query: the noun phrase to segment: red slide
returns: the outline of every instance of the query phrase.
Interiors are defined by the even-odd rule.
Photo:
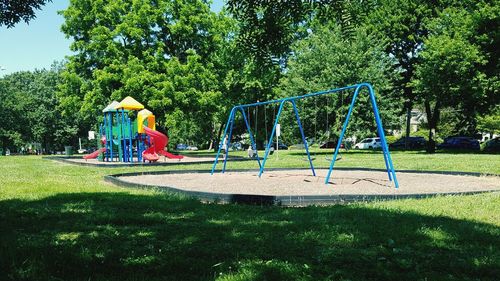
[[[151,137],[152,143],[151,147],[150,147],[143,152],[143,159],[150,161],[157,161],[159,158],[158,154],[164,155],[166,157],[172,159],[181,159],[184,157],[181,155],[175,155],[165,151],[165,147],[167,146],[168,142],[168,137],[162,133],[158,131],[153,130],[147,127],[144,127],[144,130],[147,135]]]
[[[83,156],[83,159],[94,159],[98,157],[99,155],[100,154],[106,152],[106,148],[104,148],[106,147],[102,148],[93,152],[93,153],[86,155]]]
[[[153,146],[150,147],[144,151],[142,155],[143,159],[147,160],[148,161],[155,162],[159,160],[159,158],[158,154],[154,151],[155,147]]]

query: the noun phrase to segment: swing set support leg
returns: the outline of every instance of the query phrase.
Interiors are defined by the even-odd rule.
[[[270,151],[270,149],[273,139],[276,129],[277,123],[278,125],[279,118],[282,112],[284,105],[284,104],[287,100],[285,99],[281,101],[280,104],[276,118],[274,124],[271,134],[271,135],[267,144],[265,153],[264,158],[261,165],[258,177],[260,178],[264,170],[266,161]]]
[[[258,154],[255,140],[254,139],[253,134],[250,127],[248,120],[245,113],[244,109],[240,107],[239,109],[241,112],[243,116],[244,121],[248,131],[251,142],[251,145],[252,149],[256,151],[256,155],[258,164],[259,164],[259,168],[262,167]]]
[[[317,176],[316,175],[309,151],[308,144],[306,140],[301,122],[295,100],[291,100],[291,101],[296,118],[299,129],[301,134],[302,140],[304,144],[310,166],[313,176]]]
[[[231,111],[225,127],[224,134],[222,135],[222,139],[220,140],[219,145],[218,151],[215,158],[212,168],[211,173],[211,175],[213,175],[217,164],[218,164],[218,162],[225,138],[226,137],[228,133],[229,127],[230,125],[232,128],[231,120],[233,120],[233,116],[235,112],[236,107],[233,107],[233,109]],[[227,160],[227,156],[224,160],[224,165]]]
[[[365,84],[369,91],[370,99],[373,109],[377,126],[377,128],[381,142],[385,163],[388,175],[390,181],[394,181],[395,188],[399,188],[399,183],[398,183],[390,154],[386,140],[385,135],[382,124],[374,93],[372,88],[370,84]],[[391,176],[392,173],[392,178]]]
[[[236,111],[234,111],[232,115],[232,117],[230,121],[230,127],[227,139],[224,161],[223,166],[222,173],[225,173],[226,166],[229,153],[229,149],[231,141],[232,133],[234,125],[234,121],[236,113]]]
[[[333,170],[336,159],[340,149],[340,146],[342,142],[349,120],[355,103],[355,101],[359,92],[360,87],[358,86],[356,89],[351,102],[345,121],[335,149],[333,158],[332,159],[327,175],[325,179],[325,184],[328,184],[329,182],[330,177]]]

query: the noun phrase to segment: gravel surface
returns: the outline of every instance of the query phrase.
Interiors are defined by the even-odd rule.
[[[195,173],[152,175],[130,176],[118,177],[123,181],[154,186],[165,186],[185,190],[229,194],[270,195],[280,196],[293,195],[387,195],[452,193],[500,190],[500,177],[490,176],[465,176],[422,173],[408,173],[400,172],[396,173],[400,188],[395,190],[393,183],[389,181],[386,172],[350,170],[335,170],[328,185],[323,184],[328,169],[316,169],[317,176],[313,177],[310,170],[292,170],[266,171],[259,179],[257,171],[245,172],[227,172],[223,174]]]

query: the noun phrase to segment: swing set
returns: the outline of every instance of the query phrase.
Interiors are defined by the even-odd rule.
[[[247,130],[250,138],[252,150],[257,151],[256,143],[245,110],[254,107],[271,104],[279,104],[278,112],[275,116],[274,123],[270,137],[267,143],[265,153],[261,163],[258,153],[256,159],[260,168],[259,173],[259,178],[263,174],[266,162],[270,152],[277,125],[285,104],[291,103],[299,129],[311,171],[313,176],[316,176],[307,140],[306,139],[297,107],[296,101],[308,98],[332,94],[354,89],[354,94],[335,149],[330,164],[328,172],[325,180],[325,184],[329,183],[330,179],[340,148],[357,96],[363,88],[367,88],[374,115],[378,134],[381,140],[381,144],[386,168],[389,180],[394,182],[395,188],[399,187],[386,139],[377,105],[373,88],[370,83],[362,83],[354,85],[302,95],[275,100],[238,105],[234,106],[231,110],[225,128],[224,133],[219,144],[219,148],[212,167],[211,176],[215,171],[223,146],[229,148],[236,116],[237,112],[241,112]],[[225,155],[222,168],[221,173],[225,172],[229,153],[229,149],[224,150]]]

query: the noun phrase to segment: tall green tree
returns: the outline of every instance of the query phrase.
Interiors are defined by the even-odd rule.
[[[433,153],[435,136],[439,121],[441,109],[447,106],[457,109],[461,112],[461,121],[458,125],[457,132],[470,135],[476,133],[476,118],[478,114],[486,112],[498,103],[498,90],[491,90],[489,85],[499,78],[488,76],[486,66],[491,58],[491,54],[485,52],[477,42],[477,38],[481,38],[485,35],[477,33],[478,19],[483,11],[477,10],[471,12],[464,9],[454,8],[448,8],[440,13],[440,17],[430,21],[429,25],[431,32],[430,36],[424,42],[424,47],[421,53],[422,61],[417,69],[416,76],[414,83],[420,97],[423,101],[428,120],[429,130],[429,144],[428,151]]]
[[[65,145],[76,143],[76,139],[77,127],[73,120],[63,116],[59,110],[59,103],[57,97],[58,85],[60,80],[59,71],[59,66],[55,65],[51,70],[42,70],[17,72],[6,76],[0,80],[0,98],[2,102],[0,106],[0,118],[2,121],[0,125],[0,139],[2,147],[17,150],[28,143],[40,143],[45,152],[50,152],[55,150],[59,150]]]
[[[23,140],[22,137],[24,132],[27,128],[23,128],[20,122],[22,115],[18,99],[17,101],[13,94],[10,85],[10,75],[0,79],[0,121],[0,144],[4,152],[8,148],[12,149],[23,144]]]
[[[410,135],[410,127],[411,111],[418,99],[414,86],[413,80],[416,74],[416,70],[423,59],[420,54],[430,33],[430,27],[426,24],[434,19],[439,17],[441,11],[449,7],[454,7],[464,9],[470,12],[474,11],[477,7],[489,1],[481,1],[478,5],[477,1],[467,0],[459,1],[453,0],[383,0],[377,2],[373,10],[366,19],[366,24],[373,30],[383,38],[385,51],[399,62],[395,66],[400,72],[400,78],[396,82],[396,86],[402,94],[405,100],[404,105],[404,109],[406,112],[406,136]]]
[[[343,36],[347,38],[351,37],[354,29],[358,24],[361,17],[366,14],[367,8],[372,6],[373,1],[369,1],[369,6],[366,2],[333,0],[323,1],[284,1],[252,0],[236,1],[228,0],[227,5],[228,11],[237,21],[238,30],[235,34],[234,50],[243,58],[240,68],[233,68],[225,83],[241,94],[241,102],[253,102],[272,99],[276,97],[275,89],[279,84],[280,79],[286,71],[289,58],[292,54],[292,44],[298,40],[308,36],[308,30],[317,26],[331,22],[335,22],[340,26]],[[250,114],[251,122],[258,122],[258,128],[265,128],[266,113],[263,109],[255,111],[254,115]],[[263,131],[260,135],[264,135]]]
[[[352,40],[345,37],[339,25],[333,25],[320,27],[316,30],[312,30],[310,36],[293,44],[293,54],[290,59],[287,72],[281,82],[280,87],[282,96],[292,96],[364,82],[371,82],[377,92],[378,102],[386,128],[390,128],[397,123],[397,110],[399,102],[398,98],[392,95],[391,67],[394,62],[383,51],[377,44],[374,36],[361,28],[355,30]],[[324,139],[338,135],[346,115],[352,96],[353,92],[343,92],[324,97],[312,98],[301,101],[300,108],[306,134],[311,137]],[[351,135],[365,136],[376,132],[373,112],[366,93],[362,93],[356,103],[349,131]],[[289,113],[287,123],[294,124],[293,114]],[[294,127],[295,139],[299,138],[298,130]]]
[[[432,17],[435,9],[434,5],[431,1],[413,0],[398,0],[394,1],[388,0],[382,0],[371,15],[367,20],[368,26],[383,38],[385,51],[396,59],[397,63],[394,67],[400,71],[400,77],[396,82],[396,87],[401,92],[404,99],[404,109],[406,112],[406,137],[409,137],[410,131],[410,125],[411,111],[416,101],[416,95],[413,87],[411,83],[415,73],[415,68],[420,60],[419,53],[422,47],[424,40],[428,34],[428,31],[424,24],[425,20]]]
[[[214,60],[212,56],[219,47],[224,44],[227,36],[226,20],[224,16],[211,12],[206,1],[196,0],[185,1],[117,0],[108,1],[72,0],[67,10],[63,12],[66,21],[62,28],[63,32],[75,41],[70,46],[76,54],[70,58],[66,70],[63,74],[64,85],[61,89],[61,100],[72,111],[78,111],[85,128],[90,128],[101,114],[100,110],[112,100],[119,100],[127,96],[131,96],[142,102],[157,115],[158,126],[171,128],[171,142],[192,140],[198,143],[204,143],[214,130],[212,116],[208,116],[203,112],[214,112],[218,110],[216,100],[220,95],[219,77],[214,75]]]

